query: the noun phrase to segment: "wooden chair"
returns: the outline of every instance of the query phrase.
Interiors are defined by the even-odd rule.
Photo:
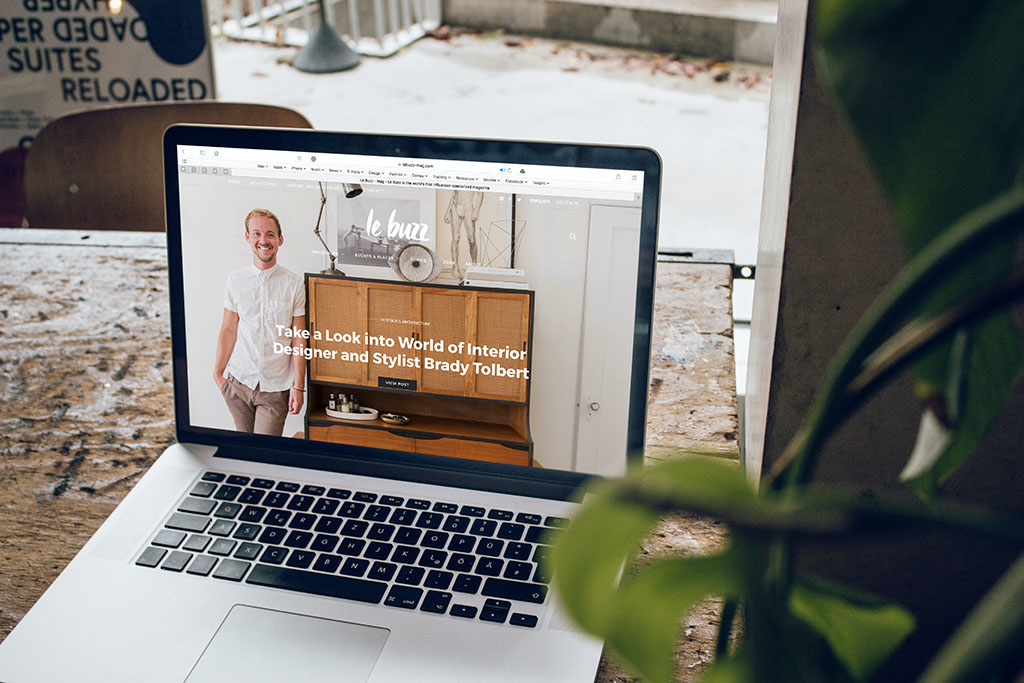
[[[165,227],[163,187],[162,134],[167,127],[175,123],[254,125],[291,128],[313,128],[308,120],[296,111],[278,106],[204,101],[106,108],[70,114],[51,121],[36,136],[25,160],[25,217],[30,227],[105,230],[163,231]]]

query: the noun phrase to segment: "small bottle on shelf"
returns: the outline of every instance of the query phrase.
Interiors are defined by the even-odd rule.
[[[327,406],[329,410],[337,410],[337,405],[335,393],[329,393],[328,402]]]

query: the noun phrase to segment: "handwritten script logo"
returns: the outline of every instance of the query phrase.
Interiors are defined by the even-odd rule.
[[[403,239],[411,241],[424,242],[429,241],[429,225],[425,223],[411,222],[403,223],[396,220],[397,209],[391,211],[388,220],[386,231],[386,236],[389,240],[396,239]],[[368,213],[366,228],[368,235],[375,237],[385,237],[380,221],[374,218],[374,211],[371,207]]]

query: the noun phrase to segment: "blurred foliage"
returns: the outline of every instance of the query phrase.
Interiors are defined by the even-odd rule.
[[[1015,269],[1012,256],[1024,228],[1024,186],[1020,183],[1024,146],[1024,90],[1018,83],[1024,68],[1024,3],[902,0],[817,0],[812,7],[814,49],[824,80],[845,112],[888,199],[911,260],[854,328],[826,373],[803,424],[757,492],[733,465],[696,455],[632,472],[621,480],[597,485],[552,553],[554,583],[570,614],[587,630],[603,638],[628,666],[651,683],[673,680],[680,622],[698,602],[712,595],[725,600],[716,661],[704,678],[705,683],[868,681],[914,628],[914,617],[899,606],[794,571],[795,542],[810,537],[836,542],[899,527],[951,529],[1000,539],[1018,551],[1024,550],[1024,524],[980,508],[962,507],[943,498],[941,485],[978,447],[1024,368],[1020,339],[1006,306],[1024,295],[1024,269]],[[809,485],[825,440],[882,384],[912,363],[923,414],[917,442],[901,477],[919,496],[879,493],[868,502],[855,491]],[[923,682],[990,681],[1006,675],[1024,635],[1024,554],[975,608],[927,669]],[[665,558],[629,571],[641,542],[662,516],[681,510],[706,515],[730,524],[730,546],[711,556]],[[737,605],[742,605],[743,635],[738,647],[728,647]]]

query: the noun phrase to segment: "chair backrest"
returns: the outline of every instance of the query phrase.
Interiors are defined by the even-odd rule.
[[[266,126],[292,128],[313,128],[308,120],[295,110],[269,105],[204,101],[107,108],[70,114],[51,121],[36,136],[25,160],[25,216],[30,227],[111,230],[163,231],[165,227],[162,154],[162,133],[173,123],[197,123]]]

